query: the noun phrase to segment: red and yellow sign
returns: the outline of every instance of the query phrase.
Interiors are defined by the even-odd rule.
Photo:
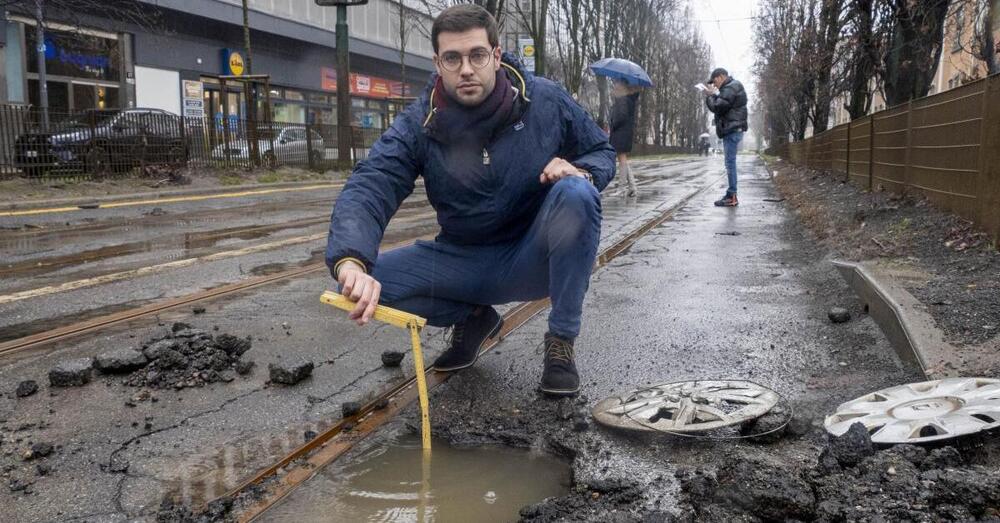
[[[402,83],[382,78],[354,73],[350,73],[350,92],[354,95],[378,98],[398,97],[402,95]],[[337,92],[337,75],[335,69],[323,67],[321,71],[322,76],[321,87],[325,91]]]

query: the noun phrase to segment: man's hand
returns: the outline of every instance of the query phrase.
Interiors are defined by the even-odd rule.
[[[365,273],[364,268],[352,261],[345,261],[338,269],[338,282],[341,286],[341,293],[352,301],[356,302],[356,307],[349,314],[349,318],[353,320],[359,325],[365,325],[372,317],[379,302],[381,284],[371,276]]]
[[[565,160],[557,157],[551,160],[544,169],[540,177],[540,182],[543,184],[553,183],[563,178],[574,176],[585,177],[577,168]]]

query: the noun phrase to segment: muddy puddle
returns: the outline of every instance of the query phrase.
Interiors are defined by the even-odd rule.
[[[430,522],[517,521],[521,507],[567,493],[570,485],[570,467],[567,462],[548,456],[507,448],[490,448],[461,449],[450,447],[443,441],[435,441],[430,457],[425,461],[418,436],[402,435],[387,443],[365,450],[343,464],[336,464],[322,471],[259,520],[271,522],[356,521],[382,522],[425,521]]]

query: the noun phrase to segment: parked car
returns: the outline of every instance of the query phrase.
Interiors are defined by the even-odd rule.
[[[273,168],[283,164],[309,164],[311,154],[314,165],[325,159],[325,145],[323,137],[315,131],[310,129],[311,145],[307,139],[305,127],[285,126],[276,126],[271,128],[262,128],[258,130],[259,135],[257,141],[258,149],[263,165]],[[243,165],[249,165],[250,155],[249,142],[245,136],[241,136],[227,143],[221,143],[212,150],[212,160],[227,161],[227,148],[229,161]]]
[[[60,121],[52,122],[48,133],[35,132],[23,134],[15,140],[15,166],[30,176],[39,176],[51,169],[65,167],[85,169],[89,172],[101,174],[111,171],[122,172],[142,163],[184,165],[188,158],[189,148],[181,127],[179,116],[157,109],[128,109],[124,110],[87,110]]]

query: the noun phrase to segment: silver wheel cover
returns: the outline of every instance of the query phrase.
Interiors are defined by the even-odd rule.
[[[834,435],[842,435],[855,423],[861,423],[868,429],[873,442],[882,444],[919,443],[941,440],[971,434],[1000,426],[1000,380],[985,378],[949,378],[886,388],[840,405],[835,414],[825,418],[826,431]]]
[[[771,390],[751,382],[731,380],[706,380],[662,384],[633,391],[622,397],[614,397],[603,400],[591,412],[599,423],[611,427],[637,431],[687,433],[701,432],[743,423],[761,416],[771,410],[779,400],[778,394]]]

